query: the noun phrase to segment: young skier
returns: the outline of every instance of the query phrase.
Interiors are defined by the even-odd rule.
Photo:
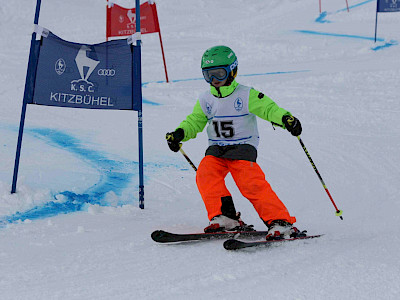
[[[237,83],[235,79],[238,67],[238,62],[235,54],[228,46],[217,46],[207,49],[202,57],[201,66],[204,78],[210,85],[210,89],[201,94],[194,107],[193,112],[182,121],[176,130],[165,135],[171,151],[178,152],[183,142],[196,137],[197,133],[202,132],[206,124],[209,144],[204,157],[199,165],[196,176],[196,182],[208,213],[210,224],[203,231],[208,232],[243,230],[253,230],[251,225],[246,225],[240,218],[240,213],[236,213],[232,197],[225,184],[225,176],[230,172],[242,195],[250,201],[260,217],[268,228],[267,239],[286,238],[296,235],[298,229],[292,226],[296,218],[290,215],[287,209],[269,185],[262,170],[256,162],[259,139],[256,116],[288,130],[292,135],[297,136],[301,134],[302,128],[299,120],[262,93],[252,88]]]

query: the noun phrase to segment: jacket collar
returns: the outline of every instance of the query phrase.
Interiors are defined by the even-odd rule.
[[[218,89],[211,85],[210,84],[210,88],[211,94],[215,96],[215,97],[222,98],[226,97],[230,95],[234,92],[238,85],[238,84],[234,79],[231,84],[228,86],[223,86],[219,88]]]

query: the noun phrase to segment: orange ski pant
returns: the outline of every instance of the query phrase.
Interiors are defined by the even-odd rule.
[[[251,202],[261,219],[268,224],[273,220],[285,220],[292,224],[296,222],[296,218],[290,215],[285,206],[272,189],[270,185],[266,180],[263,172],[257,163],[243,160],[235,160],[216,157],[209,155],[203,158],[198,168],[196,176],[196,182],[208,213],[209,221],[215,216],[221,215],[222,197],[231,196],[225,185],[225,178],[229,171],[243,196]]]

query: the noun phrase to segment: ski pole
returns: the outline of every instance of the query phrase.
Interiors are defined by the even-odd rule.
[[[320,174],[310,155],[305,146],[299,135],[297,137],[300,143],[310,162],[314,170],[318,176],[320,180],[320,181],[324,188],[332,203],[336,210],[336,216],[339,216],[341,220],[343,220],[342,213],[343,213],[342,210],[339,210],[334,201],[329,191]]]
[[[179,150],[188,162],[197,173],[197,169],[196,167],[184,151],[183,151],[182,147],[182,143],[178,144],[180,145],[180,149]]]
[[[182,147],[182,143],[179,143],[179,150],[188,162],[197,173],[197,169],[196,167],[187,155],[183,150]],[[173,140],[174,139],[172,134],[170,133],[169,132],[166,136],[167,141]]]

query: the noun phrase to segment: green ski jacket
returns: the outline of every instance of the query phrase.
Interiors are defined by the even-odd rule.
[[[285,129],[285,125],[281,122],[284,115],[292,115],[289,111],[279,107],[273,100],[262,93],[252,88],[250,91],[249,100],[249,112],[263,119],[276,124]],[[183,141],[187,141],[196,137],[198,132],[202,132],[208,122],[207,118],[200,105],[199,99],[197,100],[192,113],[188,115],[184,121],[182,121],[178,127],[183,129],[185,134]],[[211,91],[210,89],[211,94],[218,98],[223,98],[228,96],[234,92],[238,85],[238,84],[235,80],[228,86],[223,86],[218,89],[210,85]]]

